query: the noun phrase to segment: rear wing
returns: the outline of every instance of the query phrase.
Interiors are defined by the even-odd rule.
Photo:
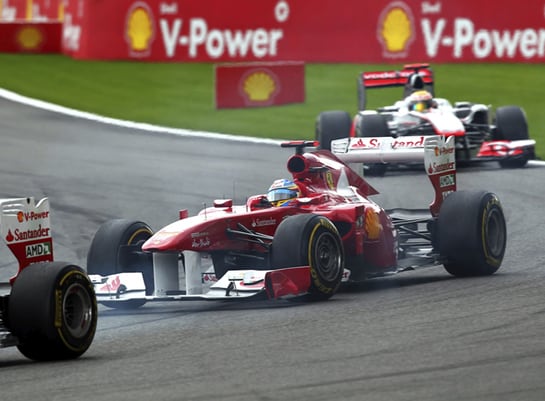
[[[353,137],[339,139],[331,142],[332,153],[346,163],[395,163],[422,162],[434,189],[435,197],[430,207],[432,215],[437,216],[443,200],[448,194],[456,190],[456,172],[455,157],[454,136],[445,137],[439,136],[408,136],[399,138],[387,137],[369,137],[365,138]]]
[[[367,89],[372,88],[397,87],[404,86],[403,98],[409,95],[412,89],[408,84],[408,79],[412,74],[417,73],[422,77],[425,86],[424,88],[434,96],[434,79],[432,70],[428,64],[406,64],[402,70],[381,71],[369,72],[362,72],[358,78],[357,82],[358,98],[358,110],[362,111],[366,109],[367,98],[366,93]]]
[[[33,197],[27,198],[0,199],[0,231],[2,238],[16,258],[19,264],[19,272],[30,264],[38,262],[48,262],[53,261],[53,247],[50,220],[50,214],[49,201],[46,197],[36,203]]]

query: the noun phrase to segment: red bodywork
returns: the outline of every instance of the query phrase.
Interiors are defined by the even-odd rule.
[[[143,251],[160,252],[181,252],[186,250],[199,252],[236,251],[247,253],[264,252],[264,248],[255,242],[241,241],[228,233],[231,230],[239,230],[241,225],[256,233],[273,236],[277,227],[284,218],[292,215],[304,213],[313,213],[325,216],[336,225],[342,239],[348,268],[352,263],[371,269],[387,269],[396,266],[397,251],[394,226],[386,212],[367,197],[379,193],[354,171],[329,151],[319,151],[303,153],[299,151],[288,159],[287,167],[302,195],[287,206],[273,207],[267,204],[265,195],[257,195],[249,198],[245,205],[234,206],[230,200],[215,201],[215,207],[203,210],[196,216],[184,218],[165,227],[152,236],[142,247]]]

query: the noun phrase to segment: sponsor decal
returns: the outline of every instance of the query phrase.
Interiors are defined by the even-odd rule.
[[[436,174],[445,171],[452,170],[456,167],[454,162],[438,163],[434,162],[430,164],[428,168],[429,174]]]
[[[51,243],[49,242],[45,242],[43,243],[39,243],[25,246],[25,254],[27,258],[31,258],[45,256],[50,255],[52,254],[51,249]]]
[[[382,47],[384,56],[391,58],[406,57],[410,46],[414,41],[415,37],[415,27],[414,18],[411,10],[405,2],[399,1],[394,1],[387,5],[380,14],[377,29],[377,34],[378,40]]]
[[[99,289],[99,292],[117,292],[121,285],[120,277],[116,275],[116,277],[112,279]]]
[[[209,246],[211,243],[208,236],[203,238],[193,239],[192,243],[192,247],[195,248],[201,248]]]
[[[214,274],[216,273],[202,273],[201,277],[201,281],[203,284],[217,282],[218,280],[216,275]]]
[[[196,232],[191,234],[191,238],[197,238],[210,236],[208,232]]]
[[[209,233],[207,232],[196,232],[191,234],[192,242],[192,247],[195,248],[200,248],[209,246],[211,242],[209,238]]]
[[[33,26],[24,26],[18,31],[16,40],[20,47],[24,50],[36,50],[43,43],[44,39],[42,32],[37,28]]]
[[[367,234],[367,238],[371,240],[376,240],[379,238],[383,228],[380,221],[378,214],[372,209],[368,208],[365,213],[365,230]]]
[[[385,143],[390,143],[392,149],[403,148],[420,148],[424,146],[425,137],[422,136],[417,139],[414,139],[416,137],[411,137],[412,139],[399,139],[397,138],[393,140],[390,138],[386,138],[382,140],[379,138],[372,138],[368,139],[364,138],[358,138],[357,140],[353,140],[350,145],[350,149],[363,149],[361,148],[377,149],[381,147]]]
[[[125,40],[129,47],[129,55],[132,57],[146,57],[150,55],[151,51],[151,46],[155,38],[155,25],[153,13],[147,3],[139,1],[132,4],[127,13],[125,31]],[[170,6],[161,4],[162,9],[164,5],[168,8]]]
[[[33,221],[38,220],[45,219],[49,217],[49,211],[37,212],[33,211],[29,212],[25,212],[19,211],[17,214],[17,219],[19,223],[21,223],[25,221]]]
[[[276,224],[276,219],[274,218],[268,218],[262,219],[256,218],[251,222],[252,227],[257,227],[272,226]]]
[[[331,172],[331,171],[328,170],[325,176],[327,185],[329,189],[334,190],[335,190],[335,186],[333,176]]]
[[[441,188],[449,186],[455,185],[455,178],[454,174],[449,174],[447,175],[446,175],[439,177],[439,185]]]
[[[34,239],[50,237],[50,228],[45,228],[40,225],[35,229],[29,229],[25,230],[15,229],[12,233],[11,228],[8,232],[5,239],[7,243],[23,241]]]
[[[435,147],[434,150],[435,156],[453,154],[455,150],[453,147]]]

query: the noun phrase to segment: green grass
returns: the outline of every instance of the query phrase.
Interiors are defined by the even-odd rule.
[[[306,69],[306,103],[262,108],[218,110],[214,109],[213,64],[112,62],[75,60],[61,55],[24,55],[0,54],[0,87],[28,96],[107,116],[175,127],[260,137],[290,139],[313,139],[315,118],[320,111],[338,109],[356,113],[356,78],[362,70],[399,69],[401,65],[326,64],[307,64]],[[537,141],[537,152],[542,159],[545,155],[545,134],[541,127],[545,126],[544,100],[545,66],[538,64],[433,64],[436,79],[436,94],[452,101],[466,100],[498,106],[515,104],[524,108],[528,118],[531,137]],[[402,95],[399,87],[394,90],[375,90],[369,94],[368,107],[377,107],[391,103]]]

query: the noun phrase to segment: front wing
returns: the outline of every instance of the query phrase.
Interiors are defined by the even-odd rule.
[[[476,156],[476,160],[501,160],[519,158],[525,158],[528,160],[535,158],[535,147],[536,141],[531,139],[524,140],[517,140],[511,141],[503,140],[483,142],[477,155]]]
[[[94,275],[89,276],[94,285],[97,301],[110,303],[115,302],[123,302],[139,300],[148,301],[204,300],[219,300],[266,299],[280,299],[297,297],[307,294],[310,287],[310,266],[300,266],[273,270],[235,270],[229,271],[220,279],[209,287],[207,291],[200,294],[188,294],[184,291],[166,291],[156,290],[154,295],[146,295],[146,289],[142,273],[136,272],[120,273],[106,276]]]

